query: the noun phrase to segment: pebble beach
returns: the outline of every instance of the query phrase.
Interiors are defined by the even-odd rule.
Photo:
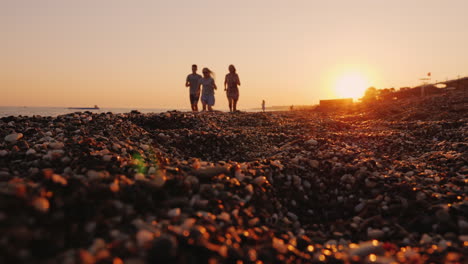
[[[468,112],[466,97],[452,95],[417,99],[409,99],[378,105],[358,106],[350,110],[339,112],[312,110],[258,113],[241,112],[237,113],[208,112],[198,113],[172,111],[157,114],[132,112],[122,114],[79,112],[52,117],[34,116],[0,117],[0,263],[110,263],[114,264],[179,263],[466,263],[468,254]]]

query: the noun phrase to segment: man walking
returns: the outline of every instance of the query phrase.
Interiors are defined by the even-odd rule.
[[[187,75],[186,83],[185,87],[189,87],[190,93],[190,100],[192,111],[197,112],[198,110],[198,103],[200,96],[200,91],[199,80],[203,77],[195,72],[197,72],[197,65],[193,63],[192,68],[192,74]]]

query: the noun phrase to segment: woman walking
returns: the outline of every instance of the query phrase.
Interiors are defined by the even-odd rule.
[[[202,87],[202,93],[201,100],[203,108],[203,111],[206,111],[207,105],[209,111],[213,111],[212,106],[214,106],[215,102],[214,92],[217,88],[217,87],[213,78],[214,74],[211,70],[207,68],[203,68],[202,72],[204,77],[200,79],[198,84],[200,88],[201,85]]]
[[[226,75],[224,85],[228,100],[230,112],[234,112],[237,111],[237,102],[239,98],[239,91],[238,86],[240,86],[240,82],[238,74],[236,72],[236,68],[231,64],[228,69],[229,69],[229,73]]]

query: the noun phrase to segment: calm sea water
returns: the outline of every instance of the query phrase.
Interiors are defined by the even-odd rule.
[[[105,113],[109,112],[116,113],[127,113],[133,110],[137,110],[142,113],[157,113],[164,112],[172,110],[184,111],[188,111],[188,109],[166,109],[156,108],[152,109],[144,108],[103,108],[95,110],[84,110],[70,109],[63,107],[4,107],[0,106],[0,117],[13,116],[31,116],[35,115],[46,116],[56,116],[69,113],[89,111],[95,113]]]

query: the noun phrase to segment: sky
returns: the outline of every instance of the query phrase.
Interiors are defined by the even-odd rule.
[[[185,86],[185,78],[191,71],[191,64],[198,64],[200,73],[203,66],[215,71],[218,88],[215,109],[227,109],[227,101],[222,85],[230,63],[235,65],[241,81],[238,109],[259,107],[263,98],[267,105],[314,105],[321,99],[356,97],[367,87],[387,88],[419,85],[429,71],[434,82],[468,75],[468,15],[468,1],[464,0],[327,0],[239,0],[235,1],[215,0],[173,0],[169,1],[149,0],[0,0],[0,106],[85,106],[147,108],[190,108],[188,90]]]

